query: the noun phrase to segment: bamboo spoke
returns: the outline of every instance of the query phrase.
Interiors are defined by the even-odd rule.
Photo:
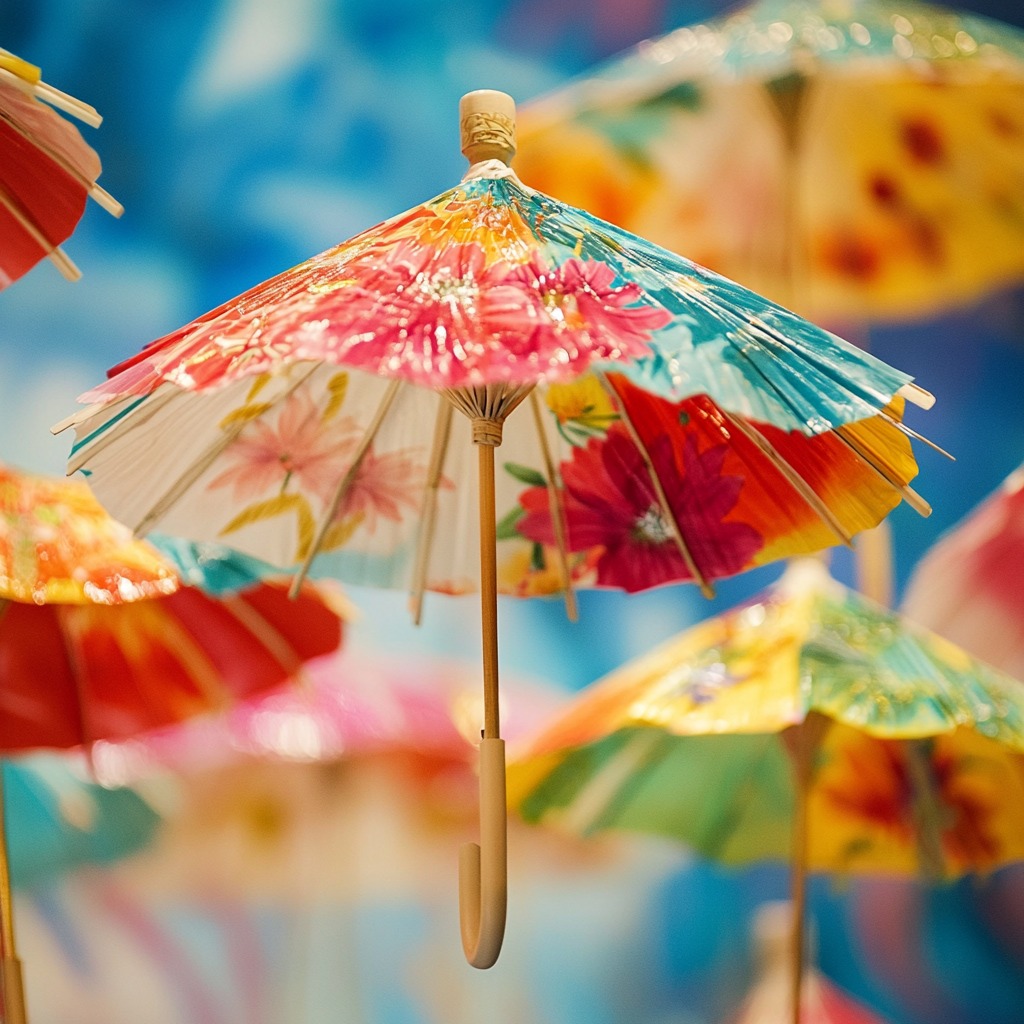
[[[78,281],[81,277],[81,271],[59,246],[53,245],[23,211],[18,203],[4,191],[0,189],[0,203],[19,225],[46,254],[46,255],[68,281]]]
[[[435,532],[437,505],[440,483],[448,447],[454,406],[444,398],[439,398],[438,414],[435,423],[431,453],[420,512],[419,527],[416,544],[416,553],[410,598],[414,624],[420,625],[422,617],[423,602]]]
[[[735,429],[753,443],[780,472],[793,489],[844,544],[848,546],[852,546],[852,537],[839,521],[829,507],[816,493],[806,481],[757,429],[739,417],[734,418],[722,410],[723,418]]]
[[[667,525],[683,560],[694,581],[697,582],[703,595],[708,598],[714,597],[715,590],[699,568],[684,537],[679,523],[672,509],[663,486],[646,447],[612,384],[603,373],[595,372],[595,375],[611,399],[641,456]]]
[[[337,484],[318,526],[317,531],[299,569],[293,578],[288,595],[293,598],[297,595],[313,561],[322,546],[327,532],[348,492],[355,480],[361,465],[387,414],[402,383],[402,380],[392,380],[388,385],[383,397],[358,446],[346,471]]]
[[[834,432],[858,457],[865,464],[878,476],[899,492],[905,501],[916,511],[923,516],[927,517],[931,514],[932,508],[919,494],[906,484],[900,481],[874,459],[861,443],[853,438],[849,432],[841,426],[836,428]]]
[[[95,440],[85,439],[75,444],[68,463],[67,476],[82,468],[90,459],[104,450],[109,444],[118,439],[116,432],[106,428],[125,411],[131,411],[133,429],[137,429],[161,411],[181,391],[170,385],[162,385],[157,390],[146,396],[131,396],[115,403],[98,402],[72,415],[51,428],[54,434],[87,421],[93,416],[106,410],[112,413],[104,425],[91,433],[103,432]],[[116,406],[120,406],[118,412],[114,411]]]
[[[568,618],[573,622],[578,621],[578,609],[575,592],[573,588],[568,556],[566,520],[557,477],[557,468],[552,457],[544,427],[539,401],[534,390],[530,395],[530,402],[536,429],[545,466],[550,514],[552,519],[559,561],[559,568]]]

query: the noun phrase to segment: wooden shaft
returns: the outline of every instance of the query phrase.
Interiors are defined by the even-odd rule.
[[[494,448],[491,444],[478,444],[479,489],[480,577],[482,641],[483,649],[484,723],[483,738],[488,739],[500,738],[498,698],[497,583],[496,522]]]
[[[26,1024],[27,1020],[20,962],[16,950],[12,895],[9,866],[5,809],[2,771],[0,774],[0,953],[0,976],[2,980],[4,1024]]]
[[[12,894],[10,878],[3,779],[2,772],[0,770],[0,949],[5,958],[16,958],[16,952],[13,917]]]
[[[0,977],[2,977],[3,1004],[4,1014],[3,1018],[4,1024],[27,1024],[27,1017],[21,961],[15,957],[4,956],[0,963]]]
[[[792,897],[793,913],[793,932],[791,974],[791,1024],[800,1024],[805,936],[807,855],[807,775],[798,769],[793,828]]]

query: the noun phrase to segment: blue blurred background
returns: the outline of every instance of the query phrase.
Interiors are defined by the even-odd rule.
[[[38,0],[0,7],[0,45],[42,66],[47,80],[95,105],[106,118],[100,130],[82,129],[105,161],[101,183],[126,206],[120,222],[92,207],[66,248],[85,276],[71,286],[46,264],[0,295],[0,459],[37,471],[62,474],[68,443],[47,431],[113,363],[245,288],[451,185],[462,173],[456,112],[459,95],[482,86],[504,89],[523,102],[644,38],[729,8],[725,3],[598,0],[584,8],[571,0],[477,0],[445,5],[413,0],[189,0],[128,4],[107,0]],[[724,1021],[750,977],[746,922],[757,900],[785,894],[785,872],[774,868],[734,875],[660,848],[644,850],[630,878],[589,876],[577,886],[531,881],[520,917],[513,910],[511,955],[483,978],[462,969],[454,924],[439,940],[415,903],[361,920],[360,968],[364,995],[354,1019],[385,1023],[460,1019],[476,1009],[504,1021],[486,1002],[512,999],[516,1019],[555,1022]],[[840,889],[817,879],[813,894],[821,968],[896,1024],[1017,1024],[1024,1019],[1024,950],[1018,921],[1024,913],[1024,876],[1014,870],[932,892],[907,882],[859,882]],[[1024,296],[1009,292],[939,320],[871,328],[872,351],[915,376],[938,397],[935,409],[911,423],[957,456],[954,464],[921,449],[919,488],[936,510],[928,521],[901,507],[892,517],[899,588],[924,550],[1021,462],[1024,451]],[[687,587],[640,595],[582,594],[580,624],[569,627],[560,606],[543,602],[506,603],[502,609],[502,658],[507,669],[573,690],[686,625],[744,599],[778,574],[771,568],[725,583],[712,604]],[[439,599],[419,633],[406,625],[403,595],[355,593],[365,613],[353,634],[356,645],[477,657],[476,605]],[[30,976],[71,969],[89,974],[72,934],[82,895],[59,887],[39,893],[34,913],[52,930],[51,961],[30,964]],[[450,984],[468,991],[458,1014],[440,1015],[416,972],[393,977],[385,967],[424,943],[441,941],[452,961]],[[216,975],[227,961],[206,917],[167,909],[161,926],[193,969]],[[339,997],[328,963],[303,997],[304,1014],[273,1019],[327,1020]],[[339,918],[306,923],[308,949],[332,943],[346,956]],[[966,8],[1024,26],[1020,0],[974,0]],[[285,927],[270,913],[253,926],[264,953]],[[114,1000],[96,1020],[151,1020]],[[217,1020],[262,1021],[243,1002]],[[850,582],[850,559],[836,556],[835,575]]]

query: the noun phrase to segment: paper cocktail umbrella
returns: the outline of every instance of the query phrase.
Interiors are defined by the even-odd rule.
[[[617,828],[671,836],[728,865],[768,860],[791,860],[798,930],[803,920],[805,871],[919,873],[939,880],[1024,859],[1024,687],[944,640],[847,590],[814,561],[795,563],[766,597],[700,624],[610,674],[582,695],[517,753],[509,767],[509,799],[525,818],[584,833]],[[799,929],[794,958],[794,993],[801,977],[802,942]]]
[[[911,0],[756,0],[708,23],[689,25],[650,42],[524,108],[518,168],[526,180],[825,322],[844,323],[933,314],[940,308],[970,301],[1024,277],[1024,31],[996,21]]]
[[[925,555],[914,570],[902,605],[904,614],[1020,680],[1024,680],[1024,532],[1024,469],[1019,469],[1008,477],[1001,487],[940,540]]]
[[[214,598],[191,586],[182,586],[174,564],[109,517],[84,483],[37,477],[0,466],[0,754],[37,748],[68,748],[131,735],[178,721],[286,683],[306,660],[336,648],[341,638],[340,618],[311,585],[294,601],[288,599],[286,582],[264,582]],[[5,1007],[9,1024],[24,1022],[20,965],[16,953],[5,844],[0,841],[0,916]],[[224,550],[221,559],[237,562],[237,557]]]
[[[901,497],[928,511],[907,484],[917,470],[901,430],[902,395],[928,403],[905,375],[726,279],[522,185],[507,165],[514,148],[511,98],[483,91],[463,100],[463,150],[473,165],[460,185],[260,285],[144,349],[85,398],[95,404],[55,428],[76,427],[70,470],[87,469],[92,487],[117,516],[141,533],[157,527],[193,539],[220,540],[285,566],[300,562],[354,583],[408,588],[417,616],[425,589],[460,594],[480,585],[484,646],[483,857],[471,846],[463,860],[463,942],[471,964],[488,967],[498,955],[505,919],[504,758],[499,726],[496,593],[550,593],[593,585],[633,590],[685,579],[702,585],[767,560],[844,541],[880,520]]]

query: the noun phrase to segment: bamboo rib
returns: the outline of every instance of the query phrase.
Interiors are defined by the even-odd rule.
[[[559,560],[559,568],[568,618],[573,622],[578,621],[578,607],[570,571],[567,546],[565,514],[556,476],[557,468],[553,460],[545,431],[539,402],[535,390],[530,393],[530,402],[545,467],[549,504],[549,510],[552,520]]]
[[[114,217],[119,218],[124,213],[124,206],[117,200],[105,189],[94,181],[89,189],[89,196],[100,206]]]
[[[250,421],[242,419],[238,421],[211,445],[207,449],[204,453],[180,474],[143,517],[133,528],[133,532],[142,536],[159,522],[182,496],[216,460],[229,445],[234,442]],[[275,405],[291,394],[315,372],[319,364],[314,364],[270,401],[270,406]]]
[[[318,525],[317,531],[299,569],[293,578],[288,595],[293,598],[297,595],[303,581],[306,577],[313,560],[321,547],[327,532],[344,498],[353,484],[361,464],[367,453],[386,416],[403,381],[395,379],[390,382],[375,413],[358,445],[350,464],[336,486],[332,496]]]
[[[0,203],[19,225],[46,254],[46,255],[68,281],[78,281],[82,276],[80,270],[61,248],[50,243],[38,228],[24,213],[17,202],[0,188]]]
[[[180,390],[169,385],[162,385],[159,389],[145,397],[145,405],[139,412],[133,412],[133,426],[136,430],[157,414],[172,400]],[[129,396],[118,402],[98,402],[71,415],[51,428],[52,433],[57,434],[70,427],[77,427],[80,423],[89,421],[93,415],[108,411],[115,415],[114,410],[120,404],[138,403],[142,400],[136,396]],[[83,468],[89,459],[100,453],[110,444],[119,438],[115,431],[107,430],[94,440],[75,451],[69,459],[67,470],[68,476]]]
[[[8,126],[25,140],[28,145],[34,147],[47,156],[52,162],[80,185],[95,202],[116,218],[124,213],[124,207],[116,199],[93,179],[84,174],[58,151],[42,142],[36,137],[24,130],[15,120],[7,119]]]
[[[762,454],[780,471],[792,488],[845,545],[852,546],[852,536],[846,531],[830,509],[791,465],[754,427],[740,418],[734,418],[721,410],[725,421],[759,448]]]
[[[930,515],[932,510],[930,505],[912,488],[893,477],[885,468],[878,464],[861,444],[850,436],[849,432],[842,426],[835,428],[834,433],[873,471],[882,479],[899,492],[905,501],[920,514],[926,517]]]
[[[446,398],[439,397],[439,405],[434,431],[430,459],[421,506],[410,600],[414,625],[421,625],[423,604],[435,531],[439,486],[450,438],[451,425],[454,407]]]
[[[595,372],[596,377],[611,399],[641,456],[650,479],[666,522],[669,527],[677,547],[692,577],[698,584],[703,595],[708,598],[714,597],[715,590],[699,568],[684,538],[676,516],[672,510],[662,484],[648,452],[617,393],[604,373]]]
[[[882,415],[884,419],[903,433],[912,438],[923,443],[935,451],[939,454],[952,461],[956,461],[956,457],[928,438],[909,427],[901,420],[894,417],[883,411],[880,415]]]
[[[915,383],[909,382],[899,388],[896,394],[922,409],[926,410],[931,409],[935,402],[935,397],[929,392]]]

